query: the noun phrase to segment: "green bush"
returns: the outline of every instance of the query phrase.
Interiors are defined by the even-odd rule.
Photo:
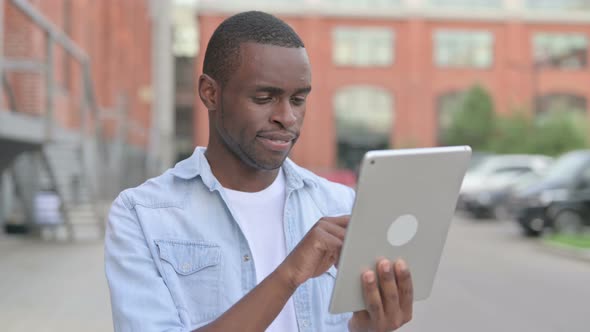
[[[528,152],[556,156],[568,151],[587,148],[588,143],[585,114],[580,114],[577,112],[555,112],[555,113],[540,117],[534,122],[534,130],[529,140]]]
[[[481,86],[475,85],[468,91],[462,104],[458,110],[453,112],[452,123],[447,132],[443,134],[443,143],[446,145],[469,145],[476,150],[482,150],[487,148],[489,139],[493,132],[494,128],[494,120],[495,116],[492,98]]]
[[[503,116],[496,119],[495,133],[489,140],[488,150],[497,153],[519,153],[540,154],[556,156],[569,151],[577,149],[583,149],[587,147],[587,132],[583,115],[575,112],[555,112],[541,116],[533,120],[528,116],[522,112],[515,112],[508,116]]]
[[[523,110],[516,110],[509,115],[497,116],[493,109],[493,105],[490,95],[481,87],[476,85],[468,91],[462,105],[453,113],[452,124],[443,136],[445,145],[470,145],[474,150],[505,154],[517,153],[532,154],[542,154],[556,156],[571,150],[588,148],[588,131],[586,114],[578,111],[555,110],[535,117],[534,119]]]
[[[522,111],[517,111],[507,116],[500,116],[495,119],[494,132],[489,138],[486,150],[492,152],[505,154],[516,153],[525,153],[529,150],[528,146],[535,130],[534,126],[527,115]]]

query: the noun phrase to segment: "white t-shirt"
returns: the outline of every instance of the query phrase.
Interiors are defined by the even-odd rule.
[[[286,196],[286,181],[281,168],[275,181],[267,188],[259,192],[250,193],[237,191],[224,188],[229,204],[240,227],[245,236],[250,248],[256,272],[257,283],[259,283],[278,267],[287,256],[286,243],[284,229],[284,208]],[[286,305],[266,331],[271,332],[281,332],[298,331],[298,329],[293,302],[290,298]]]

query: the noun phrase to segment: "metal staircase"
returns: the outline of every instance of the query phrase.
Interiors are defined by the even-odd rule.
[[[88,177],[92,166],[86,166],[87,159],[83,155],[85,149],[81,143],[74,141],[62,141],[45,144],[41,152],[42,163],[46,172],[43,172],[58,194],[62,203],[62,212],[64,219],[64,225],[67,236],[70,240],[102,237],[104,233],[105,210],[95,186]]]
[[[105,146],[100,126],[99,109],[95,100],[91,74],[89,56],[62,31],[39,12],[35,7],[25,0],[8,0],[9,4],[15,7],[45,34],[46,46],[45,58],[42,63],[32,59],[13,59],[4,57],[0,46],[0,74],[2,78],[4,95],[9,108],[9,112],[0,110],[0,172],[13,164],[22,154],[36,154],[40,163],[39,183],[49,183],[59,196],[64,223],[60,227],[65,238],[72,240],[91,237],[100,238],[104,235],[105,213],[105,197],[100,180],[104,174]],[[80,66],[81,81],[78,111],[81,124],[77,131],[68,130],[58,125],[55,115],[56,85],[54,71],[54,53],[58,46]],[[34,116],[20,112],[5,75],[10,72],[25,73],[33,73],[43,77],[45,93],[42,113]],[[24,185],[17,180],[27,175],[15,176],[15,186]],[[4,1],[0,0],[0,11],[4,8]],[[0,26],[3,22],[0,12]],[[0,27],[0,36],[4,33]],[[13,169],[17,174],[20,169]]]

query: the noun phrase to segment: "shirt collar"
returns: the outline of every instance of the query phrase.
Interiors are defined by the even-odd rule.
[[[206,147],[197,147],[190,157],[177,163],[173,169],[169,172],[174,176],[186,180],[190,180],[200,176],[202,181],[211,191],[221,189],[221,185],[214,176],[205,155]],[[316,179],[306,171],[294,163],[291,159],[287,158],[282,166],[285,174],[287,187],[289,189],[301,189],[305,184],[315,187],[318,185]]]

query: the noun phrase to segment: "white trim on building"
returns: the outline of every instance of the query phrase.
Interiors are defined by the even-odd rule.
[[[312,16],[358,18],[395,18],[399,19],[420,18],[428,20],[443,20],[494,21],[520,20],[528,22],[541,23],[590,23],[590,3],[587,9],[526,9],[524,0],[501,0],[502,4],[499,8],[480,6],[471,7],[454,5],[446,7],[430,5],[428,0],[405,0],[393,1],[391,5],[371,6],[353,6],[349,5],[337,6],[335,0],[292,0],[288,1],[266,0],[252,0],[248,1],[232,0],[201,0],[194,2],[199,14],[220,14],[224,15],[251,10],[258,10],[270,12],[274,14],[288,16]],[[381,5],[387,1],[379,1]]]

